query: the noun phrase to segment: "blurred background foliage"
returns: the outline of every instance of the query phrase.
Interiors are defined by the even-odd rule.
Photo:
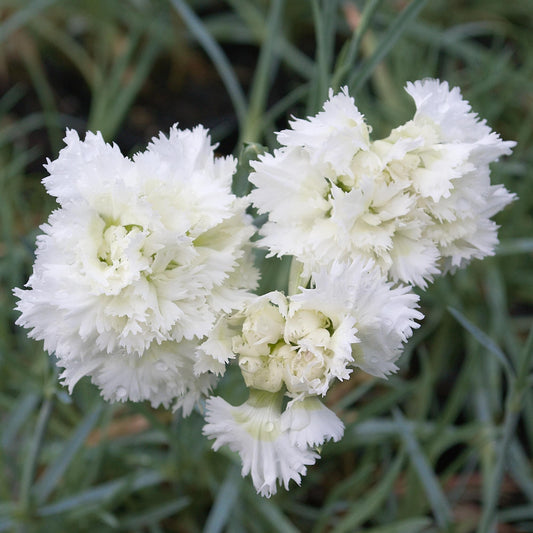
[[[533,311],[533,52],[533,3],[529,0],[345,0],[119,0],[0,0],[0,531],[284,532],[313,531],[392,533],[496,531],[502,533],[533,531],[533,408],[530,331]],[[321,462],[311,468],[302,483],[267,500],[257,496],[249,480],[240,478],[239,460],[227,450],[215,454],[201,432],[202,418],[197,412],[184,420],[144,404],[105,404],[87,379],[78,384],[71,398],[59,384],[53,360],[16,325],[12,287],[23,285],[31,271],[35,237],[54,206],[41,184],[44,160],[58,156],[65,128],[99,130],[129,155],[144,146],[150,137],[178,122],[183,129],[201,123],[210,128],[220,154],[240,153],[244,142],[275,146],[273,132],[286,127],[288,118],[317,112],[331,87],[347,85],[378,138],[413,115],[413,105],[402,89],[406,81],[437,76],[459,86],[474,108],[504,138],[518,141],[513,156],[493,166],[493,182],[503,182],[520,197],[499,216],[501,244],[496,255],[437,282],[421,295],[425,321],[409,343],[399,373],[385,382],[359,372],[330,391],[327,404],[343,418],[347,428],[342,442],[324,445]],[[263,290],[284,284],[284,264],[266,263]],[[229,371],[219,390],[237,402],[238,377]],[[257,145],[246,145],[245,158],[252,157]],[[243,190],[244,165],[235,188]]]

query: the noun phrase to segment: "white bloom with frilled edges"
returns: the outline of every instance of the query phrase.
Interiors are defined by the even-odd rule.
[[[209,333],[218,316],[241,306],[256,282],[256,273],[252,265],[249,240],[255,229],[244,212],[246,204],[231,193],[231,183],[236,163],[232,157],[215,158],[207,131],[202,126],[188,131],[173,127],[168,138],[162,135],[152,140],[146,151],[138,153],[131,159],[123,156],[117,146],[106,144],[100,134],[88,133],[83,142],[73,130],[67,131],[66,146],[55,160],[46,164],[50,175],[43,180],[48,192],[56,197],[60,206],[42,227],[43,234],[38,237],[34,269],[26,290],[16,289],[20,316],[17,323],[31,329],[30,336],[44,340],[45,350],[56,353],[64,382],[71,389],[82,376],[87,375],[100,387],[105,398],[111,400],[149,400],[155,405],[177,402],[188,412],[195,400],[214,383],[211,377],[195,377],[195,350],[200,339]]]
[[[268,219],[261,229],[262,245],[273,255],[293,255],[304,264],[307,275],[335,261],[349,262],[353,259],[371,260],[393,281],[424,287],[438,274],[464,266],[472,259],[492,254],[497,241],[497,226],[490,218],[515,198],[503,186],[490,184],[490,163],[509,153],[515,142],[504,141],[473,113],[457,88],[451,89],[436,79],[407,84],[407,91],[413,98],[417,107],[414,119],[397,128],[385,139],[370,141],[368,127],[345,89],[337,95],[330,94],[321,112],[305,120],[293,120],[290,128],[277,134],[281,148],[260,156],[249,179],[256,187],[249,196],[259,212],[268,214]]]
[[[287,490],[291,479],[300,484],[301,476],[306,474],[306,466],[314,464],[319,455],[308,447],[299,447],[292,444],[288,431],[282,427],[282,415],[281,410],[282,394],[251,389],[249,399],[242,405],[235,407],[219,397],[210,397],[206,403],[206,424],[203,430],[203,434],[214,440],[213,448],[217,450],[224,445],[228,445],[230,449],[240,455],[242,462],[242,476],[250,474],[255,488],[262,496],[269,497],[277,492],[277,483],[281,482]]]

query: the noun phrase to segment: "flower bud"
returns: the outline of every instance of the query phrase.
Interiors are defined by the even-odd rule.
[[[262,306],[250,312],[244,321],[242,329],[243,340],[251,345],[255,345],[261,343],[274,344],[283,336],[283,332],[285,321],[278,308],[269,302],[265,302]]]

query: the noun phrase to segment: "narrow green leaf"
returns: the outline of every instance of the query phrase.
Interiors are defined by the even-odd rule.
[[[270,530],[279,533],[298,533],[298,530],[283,513],[278,506],[271,501],[261,497],[246,490],[245,495],[247,500],[253,510],[257,512],[257,514],[265,520],[265,523],[270,525]]]
[[[498,515],[498,523],[506,523],[519,521],[524,520],[533,520],[533,504],[527,504],[514,507],[508,508],[499,512]]]
[[[226,87],[233,104],[239,122],[242,126],[245,120],[247,105],[245,96],[235,73],[228,59],[219,44],[215,41],[199,18],[190,7],[186,4],[184,0],[171,0],[172,5],[181,16],[189,29],[199,42],[212,61]]]
[[[23,510],[26,511],[30,508],[30,494],[33,481],[37,467],[38,461],[44,438],[53,406],[53,398],[45,398],[42,404],[37,421],[35,430],[23,468],[20,487],[19,499]]]
[[[263,154],[268,148],[257,143],[244,143],[241,149],[237,164],[237,168],[233,178],[232,189],[235,195],[240,197],[245,196],[249,193],[251,184],[248,179],[249,175],[253,170],[252,166],[250,164],[252,161],[257,160],[259,155]]]
[[[497,247],[495,253],[499,256],[511,255],[516,254],[529,253],[533,252],[533,238],[517,238],[515,239],[508,239],[501,242]]]
[[[126,517],[120,517],[119,524],[120,529],[128,531],[138,530],[138,529],[155,525],[165,519],[176,514],[190,504],[190,498],[186,497],[182,497],[157,506],[134,515],[130,515]]]
[[[249,101],[249,106],[245,121],[241,131],[241,142],[255,142],[259,141],[260,133],[263,128],[263,116],[265,109],[269,89],[273,79],[272,73],[275,59],[277,54],[276,40],[281,31],[281,17],[284,5],[284,0],[273,0],[267,21],[267,30],[261,48],[251,87]]]
[[[75,495],[66,498],[54,503],[42,507],[37,510],[37,516],[48,516],[62,513],[88,505],[101,504],[110,500],[117,495],[124,492],[130,493],[151,486],[156,485],[162,482],[165,478],[159,472],[153,471],[142,471],[131,476],[127,476],[116,480],[93,487]]]
[[[9,416],[3,423],[2,433],[0,441],[0,445],[5,449],[9,448],[12,444],[15,437],[20,429],[28,419],[30,415],[34,412],[40,398],[36,393],[28,393],[19,400]]]
[[[530,501],[533,501],[533,481],[531,460],[528,454],[524,450],[520,442],[515,438],[511,444],[509,450],[509,467],[510,473],[515,482],[518,484],[524,493],[528,497]]]
[[[229,471],[224,482],[219,488],[214,502],[209,514],[202,533],[219,533],[223,531],[231,514],[238,497],[243,478],[240,474],[240,470],[238,466],[234,466]]]
[[[354,28],[351,40],[346,45],[339,55],[332,78],[331,87],[337,91],[345,77],[354,67],[355,60],[363,37],[370,25],[371,20],[384,0],[371,0],[365,3],[358,26]]]
[[[48,497],[57,485],[73,459],[76,453],[83,444],[99,417],[103,408],[103,404],[99,403],[85,418],[75,431],[71,439],[67,441],[57,460],[48,467],[37,482],[33,489],[37,504],[42,504]]]
[[[15,522],[10,518],[0,518],[0,532],[5,531],[15,531]]]
[[[476,340],[498,359],[510,377],[515,375],[515,373],[506,356],[503,352],[490,337],[472,323],[459,311],[452,307],[448,307],[449,311],[454,317],[469,333],[473,335]]]
[[[376,513],[383,504],[391,492],[393,485],[397,478],[401,470],[405,457],[405,453],[401,452],[397,456],[395,460],[387,470],[381,481],[364,497],[351,506],[348,512],[332,531],[335,533],[351,533],[359,526]]]
[[[498,443],[496,459],[492,469],[486,477],[486,491],[483,503],[483,511],[478,528],[478,533],[483,533],[492,529],[496,523],[496,517],[499,500],[500,489],[509,452],[521,412],[521,400],[528,381],[529,372],[533,355],[533,328],[531,328],[530,333],[520,355],[518,375],[511,378],[510,389],[507,395],[506,407],[501,438]]]
[[[321,507],[319,515],[315,521],[312,533],[319,533],[327,530],[328,522],[335,513],[338,512],[341,506],[346,507],[345,498],[349,496],[352,497],[355,490],[368,483],[368,478],[374,473],[375,465],[372,461],[365,461],[363,460],[357,469],[353,473],[333,487],[325,502]]]
[[[150,73],[160,47],[159,43],[151,39],[142,50],[140,56],[136,58],[135,62],[133,75],[125,86],[121,86],[119,90],[113,94],[113,99],[107,109],[108,115],[106,121],[108,125],[106,134],[108,138],[113,138],[115,135],[126,114]]]
[[[379,44],[374,52],[354,73],[350,78],[349,83],[352,93],[357,92],[364,84],[372,74],[376,67],[384,58],[393,47],[427,2],[429,0],[412,0],[408,5],[394,21],[383,35]]]
[[[310,103],[307,110],[309,114],[315,113],[327,98],[330,85],[333,56],[335,41],[335,22],[338,6],[337,0],[331,0],[321,3],[320,0],[311,0],[313,19],[315,28],[316,48],[316,71],[315,82],[312,86],[314,90],[312,94],[313,99]]]
[[[16,10],[12,16],[0,24],[0,44],[11,34],[26,24],[32,19],[40,15],[42,11],[54,4],[58,0],[35,0],[28,3],[24,8]]]
[[[273,40],[277,51],[286,64],[305,79],[310,79],[314,73],[314,63],[309,57],[298,48],[290,43],[283,34],[277,34]],[[241,19],[247,23],[250,33],[254,35],[256,42],[263,42],[265,38],[265,34],[267,30],[265,27],[265,16],[262,10],[252,2],[248,0],[227,0]],[[233,21],[227,23],[227,30],[234,34],[236,29],[236,23]]]
[[[413,533],[426,532],[428,527],[432,524],[431,518],[423,517],[416,517],[403,520],[390,524],[382,526],[367,528],[364,529],[364,533]]]
[[[0,117],[6,113],[23,97],[25,92],[23,88],[19,85],[15,85],[9,89],[4,93],[0,99]]]
[[[447,528],[452,522],[452,518],[450,506],[442,490],[435,474],[428,462],[426,457],[411,429],[399,409],[394,409],[393,414],[394,418],[398,424],[400,435],[406,448],[407,453],[424,488],[432,509],[433,513],[440,528]]]

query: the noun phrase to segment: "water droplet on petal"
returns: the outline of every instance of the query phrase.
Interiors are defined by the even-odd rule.
[[[271,422],[267,422],[265,425],[265,429],[268,433],[269,432],[273,431],[274,427],[274,424]]]
[[[127,395],[127,391],[124,387],[120,386],[119,386],[116,391],[116,396],[119,400],[124,399]]]

